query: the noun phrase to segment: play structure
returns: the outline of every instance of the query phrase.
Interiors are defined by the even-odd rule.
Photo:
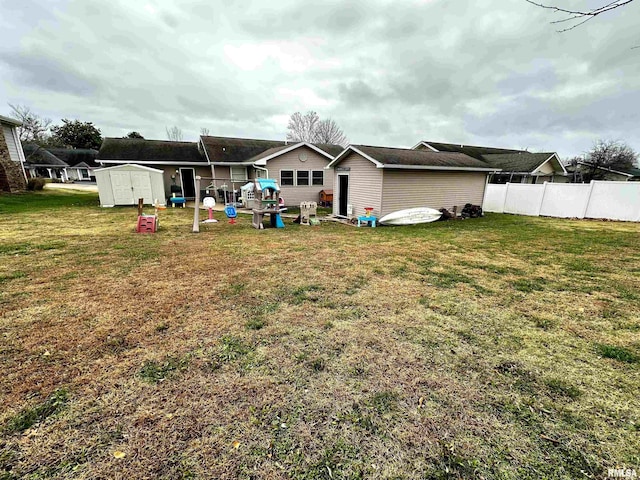
[[[158,210],[167,208],[159,205],[156,199],[155,206],[155,210],[153,215],[143,213],[144,199],[139,197],[138,202],[138,213],[137,220],[136,233],[154,233],[157,231],[159,224],[158,214]]]
[[[280,188],[277,181],[274,179],[259,178],[254,181],[252,213],[252,224],[255,229],[264,229],[264,216],[269,214],[270,220],[270,226],[277,228],[284,228],[284,223],[280,215],[282,207],[280,193]]]
[[[369,225],[373,228],[375,228],[376,224],[377,218],[370,213],[374,210],[372,207],[364,207],[365,213],[365,215],[357,217],[357,226],[360,227],[362,223]]]
[[[300,202],[300,225],[316,225],[320,222],[317,219],[317,202]]]
[[[212,197],[205,197],[203,200],[203,206],[208,209],[208,219],[203,220],[202,223],[215,223],[219,222],[217,220],[213,218],[213,207],[214,209],[216,203],[214,198]]]

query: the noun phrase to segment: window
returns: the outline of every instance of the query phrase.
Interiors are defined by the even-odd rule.
[[[300,186],[308,186],[309,184],[309,171],[300,170],[302,171],[296,171],[297,175],[297,185]]]
[[[324,173],[321,169],[320,171],[312,171],[312,185],[317,185],[322,186],[324,183]]]
[[[294,171],[292,170],[282,170],[280,173],[281,176],[280,183],[281,186],[293,186],[294,184]]]
[[[88,169],[79,169],[80,177],[80,179],[89,179],[90,177]]]
[[[246,167],[242,166],[237,167],[233,166],[231,168],[231,180],[234,181],[243,181],[247,180],[247,171]]]

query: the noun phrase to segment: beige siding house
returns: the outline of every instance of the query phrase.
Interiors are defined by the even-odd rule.
[[[26,186],[26,178],[24,166],[25,157],[21,145],[16,128],[22,125],[19,121],[6,117],[0,116],[0,191],[11,192],[20,192],[25,190]]]
[[[330,152],[339,153],[343,148],[335,146],[318,146],[306,143],[297,143],[297,144],[273,148],[251,159],[252,166],[266,169],[265,174],[268,178],[277,179],[281,189],[281,195],[286,205],[296,206],[305,201],[319,201],[320,191],[333,189],[334,178],[331,172],[327,170],[327,166],[334,158]]]
[[[398,210],[415,207],[445,208],[450,209],[455,206],[461,207],[468,203],[481,205],[488,175],[497,171],[482,162],[461,153],[445,153],[404,149],[363,146],[350,146],[334,159],[328,167],[334,169],[334,215],[349,218],[364,214],[364,207],[373,208],[373,215],[380,217]]]

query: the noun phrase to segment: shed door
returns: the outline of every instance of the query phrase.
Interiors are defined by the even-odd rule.
[[[152,191],[150,174],[148,172],[138,171],[132,171],[130,172],[134,203],[136,203],[138,198],[143,198],[145,204],[153,204],[154,200]]]
[[[133,188],[132,186],[130,172],[126,171],[111,171],[110,174],[114,200],[114,204],[119,205],[130,205],[134,203],[133,192]]]

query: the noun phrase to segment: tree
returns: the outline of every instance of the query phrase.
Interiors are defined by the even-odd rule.
[[[606,178],[607,174],[607,170],[624,170],[635,166],[637,161],[638,155],[631,147],[620,141],[608,140],[598,140],[590,151],[586,155],[584,162],[582,162],[582,174],[584,182],[589,182],[592,180],[601,180]]]
[[[50,134],[49,129],[52,120],[48,118],[43,118],[31,111],[30,107],[19,105],[8,104],[11,109],[11,115],[22,122],[22,126],[17,128],[21,142],[28,142],[45,143]]]
[[[560,32],[565,32],[571,30],[604,13],[630,4],[634,0],[618,0],[608,1],[603,5],[594,9],[582,10],[574,10],[562,8],[555,6],[538,3],[531,0],[525,0],[529,3],[542,8],[551,10],[557,13],[561,13],[565,15],[565,17],[559,20],[553,21],[550,23],[557,24],[566,23],[572,25],[558,31]]]
[[[82,149],[100,149],[102,142],[102,138],[100,130],[95,127],[92,122],[82,122],[75,120],[62,119],[63,124],[59,126],[55,126],[51,128],[52,136],[52,141],[68,147]]]
[[[134,139],[144,139],[144,138],[140,133],[136,131],[132,131],[127,134],[125,138]]]
[[[310,111],[304,115],[299,112],[292,113],[288,125],[287,140],[294,142],[325,143],[346,146],[348,141],[342,130],[332,119],[321,120],[315,111]]]
[[[170,128],[166,126],[166,130],[167,138],[171,141],[182,141],[183,139],[183,134],[181,129],[176,126],[174,126]]]
[[[205,127],[201,127],[200,131],[200,135],[203,136],[209,136],[210,134],[210,133],[209,129]]]

